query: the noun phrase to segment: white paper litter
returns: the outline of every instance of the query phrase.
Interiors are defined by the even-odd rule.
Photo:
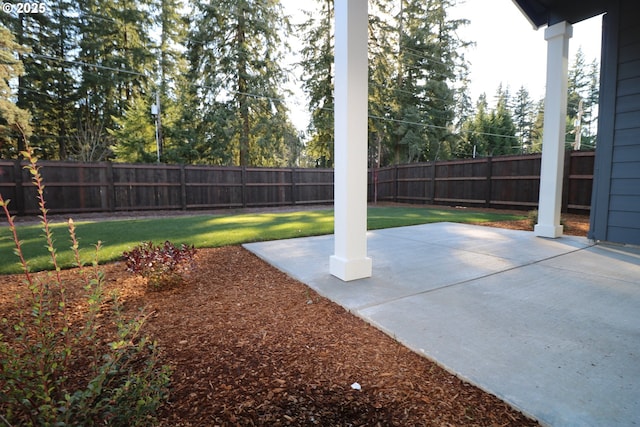
[[[352,389],[357,390],[361,390],[361,386],[358,382],[354,382],[351,386]]]

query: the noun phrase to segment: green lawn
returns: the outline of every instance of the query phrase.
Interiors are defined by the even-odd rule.
[[[101,241],[100,263],[119,259],[124,251],[129,250],[141,242],[148,241],[159,243],[169,240],[175,244],[185,243],[201,247],[215,247],[228,245],[315,235],[329,234],[333,233],[333,210],[307,210],[294,212],[166,217],[151,219],[116,220],[77,222],[76,227],[83,259],[89,261],[93,258],[95,242]],[[368,211],[368,229],[378,229],[446,221],[464,223],[478,223],[497,220],[520,219],[525,216],[509,215],[474,211],[470,209],[429,209],[418,207],[371,207]],[[45,247],[40,225],[18,226],[18,234],[23,243],[24,251],[33,271],[50,269],[50,257]],[[0,274],[15,273],[20,271],[8,226],[1,226],[0,231]],[[72,266],[71,245],[65,223],[52,225],[60,265],[64,267]]]

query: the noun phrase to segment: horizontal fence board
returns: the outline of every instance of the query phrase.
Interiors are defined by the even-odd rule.
[[[381,168],[377,172],[377,180],[369,184],[369,200],[388,201],[413,203],[452,204],[498,208],[512,208],[517,209],[536,208],[538,203],[541,159],[540,153],[531,155],[507,156],[467,160],[460,160],[400,165]],[[588,212],[590,208],[595,152],[591,151],[567,152],[565,158],[563,212],[572,211]]]
[[[195,165],[129,164],[103,162],[97,163],[83,163],[44,161],[39,163],[45,184],[45,196],[50,213],[103,212],[145,210],[183,210],[323,204],[332,204],[334,193],[334,175],[332,169],[230,167]],[[368,197],[370,201],[406,202],[416,204],[448,204],[517,209],[536,208],[538,201],[541,155],[529,155],[419,163],[383,167],[369,171]],[[590,209],[595,152],[566,152],[564,181],[563,211],[572,210],[586,212]],[[11,160],[0,160],[0,192],[5,199],[11,199],[11,213],[22,215],[34,214],[38,212],[35,188],[31,182],[29,171],[23,168],[24,164]]]
[[[440,181],[469,181],[486,180],[486,177],[475,177],[471,176],[471,177],[464,176],[462,177],[437,177],[433,179],[437,182]],[[433,180],[429,178],[428,179],[424,179],[425,181],[429,181]]]
[[[476,204],[484,204],[485,200],[464,199],[444,198],[434,198],[434,201],[439,202],[453,203]]]

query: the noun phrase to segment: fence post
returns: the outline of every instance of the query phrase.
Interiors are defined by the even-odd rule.
[[[105,162],[101,162],[96,165],[99,169],[98,176],[99,176],[98,185],[100,201],[100,212],[108,212],[109,210],[108,182],[107,177],[107,167]]]
[[[399,185],[398,180],[399,170],[397,162],[394,166],[394,178],[393,187],[394,191],[393,198],[394,202],[397,202],[398,200]]]
[[[107,198],[108,202],[108,210],[112,212],[116,211],[116,190],[115,190],[113,165],[112,162],[107,162],[106,165],[107,192],[108,196]]]
[[[492,156],[486,157],[487,165],[487,174],[486,178],[485,197],[485,207],[489,208],[491,206],[492,184]]]
[[[247,208],[247,201],[246,203],[247,198],[246,194],[247,190],[247,178],[246,167],[242,165],[241,172],[242,194],[241,192],[242,200],[242,204],[243,208]]]
[[[566,149],[564,158],[563,177],[562,197],[561,208],[561,212],[565,213],[568,211],[570,184],[571,166],[573,158],[572,153],[574,152]]]
[[[291,203],[292,205],[296,205],[297,201],[296,192],[297,192],[296,181],[296,168],[292,166],[291,171]]]
[[[25,197],[23,184],[21,159],[16,159],[14,163],[15,189],[15,199],[17,214],[20,215],[25,215]]]
[[[79,190],[79,208],[83,210],[86,206],[86,187],[80,185]],[[78,182],[81,184],[85,184],[86,182],[84,165],[80,165],[78,169]]]
[[[433,205],[435,204],[436,181],[436,173],[437,161],[435,160],[431,162],[432,171],[431,172],[431,195],[430,204]]]
[[[181,206],[183,211],[188,209],[187,208],[187,202],[186,179],[186,175],[185,164],[181,164],[180,167],[180,172],[181,200]]]

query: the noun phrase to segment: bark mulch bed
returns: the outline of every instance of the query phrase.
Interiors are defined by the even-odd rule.
[[[146,333],[157,340],[162,351],[163,362],[173,367],[170,397],[159,414],[162,426],[313,426],[532,426],[537,424],[495,397],[461,380],[427,359],[411,351],[357,317],[267,264],[240,246],[198,250],[197,259],[198,268],[183,285],[160,291],[149,291],[141,279],[130,275],[121,262],[103,266],[108,288],[117,289],[127,308],[134,314],[141,307],[151,314],[145,328]],[[0,311],[4,317],[14,308],[14,295],[20,288],[21,276],[0,276]],[[70,298],[81,290],[74,271],[63,271]],[[589,218],[564,218],[568,228],[581,234]],[[529,224],[493,223],[508,228],[528,228]],[[362,390],[351,388],[357,381]]]

